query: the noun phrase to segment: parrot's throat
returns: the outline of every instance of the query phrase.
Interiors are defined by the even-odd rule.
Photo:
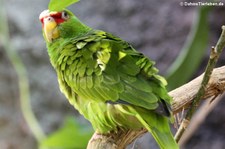
[[[60,50],[61,44],[60,44],[63,40],[64,39],[60,39],[56,41],[51,43],[47,43],[48,54],[50,58],[50,61],[53,67],[56,69],[58,59],[59,59],[60,54]]]

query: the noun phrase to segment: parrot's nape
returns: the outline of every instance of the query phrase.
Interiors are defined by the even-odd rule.
[[[99,133],[105,134],[118,129],[130,129],[137,130],[145,128],[150,132],[157,142],[161,149],[179,149],[170,130],[169,123],[171,115],[170,108],[171,99],[168,94],[166,88],[166,80],[158,74],[158,70],[154,66],[154,62],[150,60],[142,54],[138,52],[127,42],[107,32],[92,29],[81,22],[73,13],[68,10],[57,12],[46,10],[41,13],[39,18],[42,24],[44,38],[45,38],[49,56],[52,65],[56,71],[60,88],[72,105],[87,119],[91,122],[95,130]]]

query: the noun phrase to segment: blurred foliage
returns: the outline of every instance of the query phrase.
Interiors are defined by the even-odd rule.
[[[47,139],[43,140],[40,145],[40,149],[82,149],[86,148],[88,141],[93,133],[93,130],[91,126],[87,124],[85,125],[78,122],[73,118],[75,117],[67,117],[65,121],[64,127],[61,128],[55,132],[49,135]]]
[[[184,46],[179,55],[171,66],[168,70],[167,75],[168,86],[169,90],[171,90],[175,88],[180,86],[185,83],[191,78],[193,74],[199,67],[203,59],[207,49],[209,32],[208,22],[207,17],[208,19],[208,12],[212,9],[209,7],[201,7],[195,20],[191,30]]]
[[[50,9],[48,10],[55,11],[60,11],[69,6],[75,3],[79,2],[79,0],[50,0],[48,8]]]
[[[19,94],[20,104],[21,110],[24,117],[34,136],[38,142],[45,138],[45,135],[38,122],[32,110],[32,108],[30,102],[30,97],[29,82],[26,68],[19,55],[10,42],[8,21],[6,15],[6,11],[4,5],[3,0],[0,0],[0,44],[2,44],[3,48],[11,63],[13,67],[14,68],[18,78]]]

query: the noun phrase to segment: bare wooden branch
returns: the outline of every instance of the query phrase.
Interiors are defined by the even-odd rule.
[[[123,130],[119,130],[116,132],[111,132],[110,134],[106,135],[97,134],[97,133],[94,134],[89,142],[87,149],[123,149],[137,138],[144,134],[144,133],[148,131],[145,129],[143,129],[138,131],[130,130],[125,131]]]
[[[203,78],[203,74],[186,84],[170,92],[169,93],[170,96],[173,97],[172,110],[174,114],[175,114],[181,111],[182,110],[187,108],[192,101],[192,100],[195,96],[196,95],[201,84],[202,78]],[[206,87],[206,94],[204,95],[204,99],[217,96],[223,93],[225,89],[225,66],[224,66],[214,69],[214,70],[207,86]]]
[[[144,134],[148,130],[143,129],[139,131],[127,130],[129,131],[118,130],[117,132],[113,132],[107,135],[103,135],[95,133],[92,138],[89,142],[87,149],[123,149],[134,140]],[[174,90],[169,93],[172,98],[173,98],[172,109],[173,113],[175,114],[184,109],[188,107],[197,93],[202,81],[203,75],[202,73],[202,75],[193,80],[186,84]],[[203,98],[213,98],[221,94],[225,91],[225,66],[222,67],[214,69],[208,84],[206,87],[206,93]]]

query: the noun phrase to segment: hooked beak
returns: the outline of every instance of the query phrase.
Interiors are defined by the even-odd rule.
[[[48,10],[43,11],[40,15],[39,18],[39,19],[42,23],[43,30],[44,34],[46,40],[51,43],[53,40],[54,39],[58,38],[59,36],[59,32],[57,28],[58,25],[54,18],[51,16],[55,16],[53,15],[57,13],[58,12],[51,12]]]

